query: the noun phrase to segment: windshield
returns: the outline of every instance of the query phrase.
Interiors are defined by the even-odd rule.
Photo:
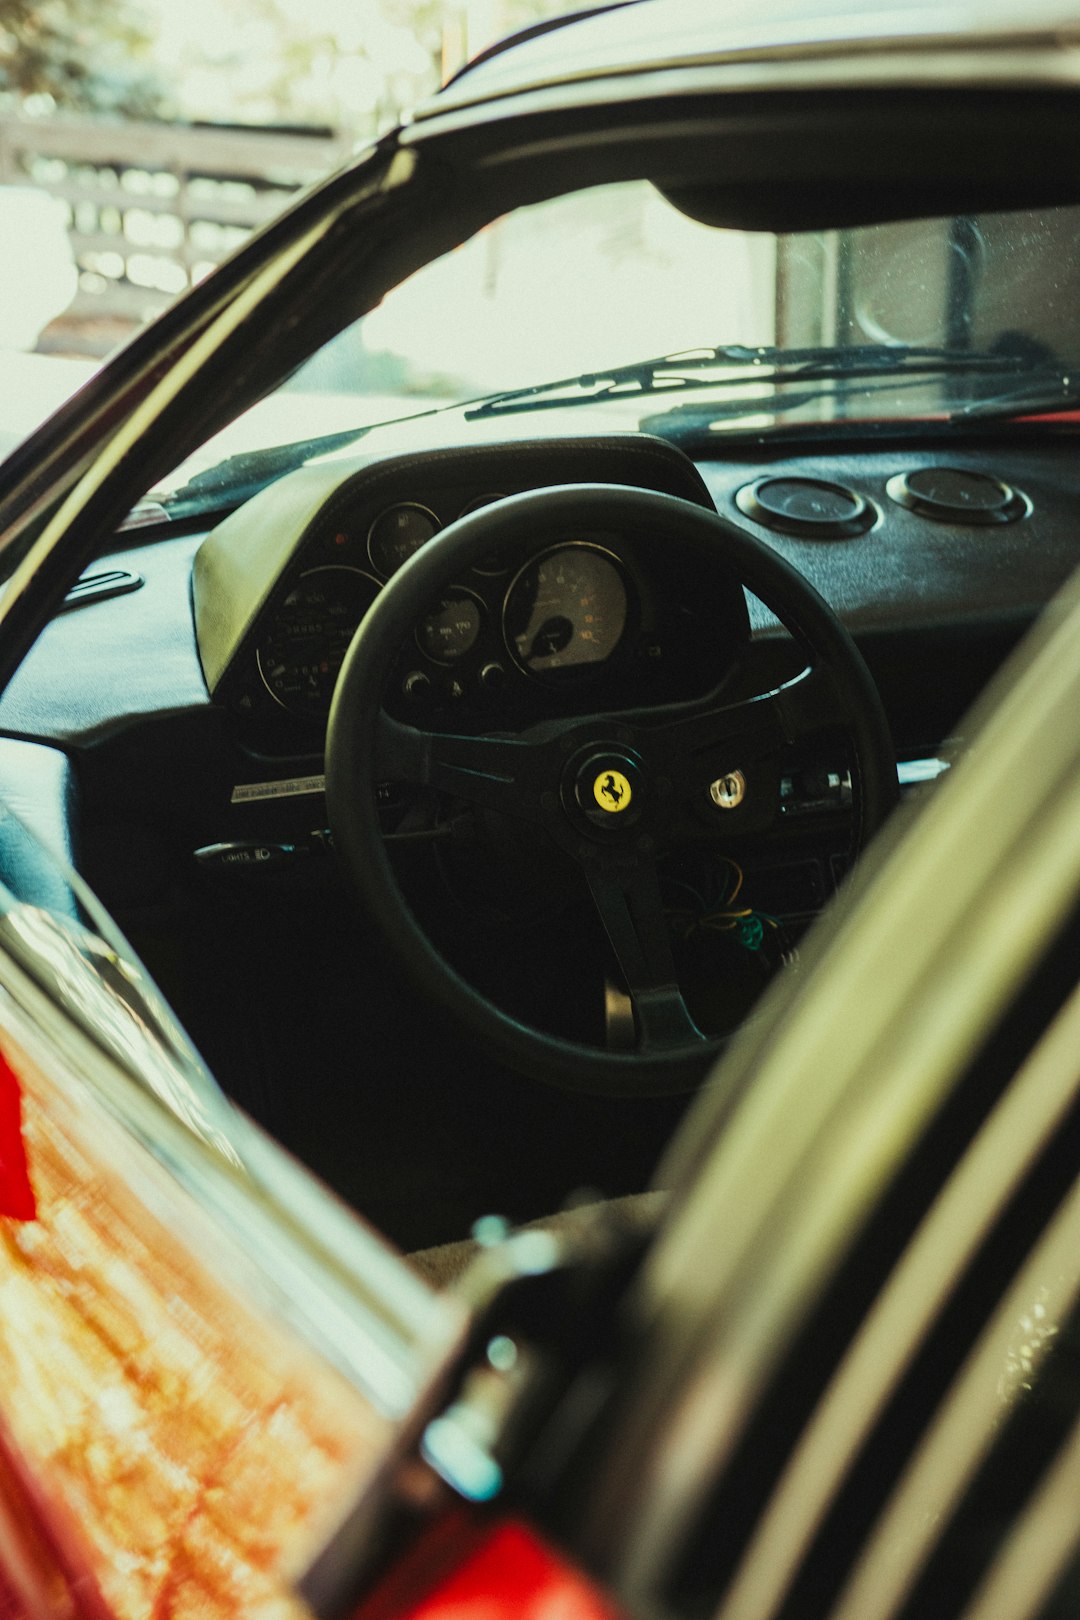
[[[610,185],[516,210],[402,283],[379,306],[321,350],[284,385],[182,467],[166,489],[193,498],[220,480],[190,482],[201,469],[249,453],[294,444],[302,460],[324,435],[347,435],[394,418],[465,405],[465,417],[576,406],[617,415],[619,425],[681,436],[809,430],[816,424],[960,423],[983,416],[1066,409],[1072,401],[1072,359],[1080,345],[1080,258],[1077,208],[929,220],[783,235],[718,228],[689,215],[645,181]]]

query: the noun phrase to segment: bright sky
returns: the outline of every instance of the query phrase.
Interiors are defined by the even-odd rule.
[[[230,104],[241,119],[274,115],[273,96],[280,83],[289,45],[306,39],[322,45],[306,74],[289,73],[288,85],[301,113],[333,124],[340,105],[352,106],[360,117],[378,104],[385,81],[422,80],[431,74],[432,56],[409,29],[388,22],[376,0],[305,0],[303,7],[281,5],[276,17],[246,0],[188,0],[181,6],[173,0],[141,0],[141,9],[152,18],[159,40],[159,60],[170,65],[169,80],[182,112],[189,116],[228,118]]]
[[[572,9],[572,0],[444,0],[424,38],[409,25],[410,5],[400,0],[304,0],[303,5],[277,0],[138,0],[159,39],[158,59],[164,64],[181,113],[188,117],[245,120],[282,116],[274,94],[280,94],[284,62],[286,87],[298,118],[334,125],[347,108],[359,128],[390,101],[402,105],[433,88],[443,31],[449,51],[474,53],[532,14]],[[301,67],[294,48],[306,40],[314,47]]]

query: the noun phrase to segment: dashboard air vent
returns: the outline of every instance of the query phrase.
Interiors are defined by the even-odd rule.
[[[735,496],[736,505],[743,514],[761,525],[789,535],[820,539],[849,538],[864,533],[877,520],[877,510],[869,501],[846,486],[817,478],[797,476],[764,477],[740,489]]]
[[[1004,481],[984,472],[950,467],[931,466],[894,476],[886,486],[888,496],[896,503],[924,517],[940,522],[980,526],[1002,525],[1026,516],[1031,509],[1030,500]]]

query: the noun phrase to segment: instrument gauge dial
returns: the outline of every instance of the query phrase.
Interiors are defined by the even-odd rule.
[[[276,611],[256,651],[259,673],[269,693],[283,708],[298,715],[321,717],[327,715],[339,671],[357,626],[379,592],[378,582],[365,572],[341,566],[326,566],[304,572]]]
[[[601,548],[584,542],[560,546],[531,560],[516,576],[507,594],[504,610],[504,633],[509,651],[528,673],[559,675],[606,662],[618,648],[628,627],[629,597],[625,575],[616,557]]]
[[[479,601],[470,594],[452,588],[435,603],[416,628],[416,639],[421,651],[434,661],[443,664],[455,664],[467,655],[475,645],[483,626],[483,610]]]
[[[439,520],[431,510],[417,503],[409,502],[395,505],[384,510],[372,523],[368,533],[367,547],[370,564],[382,578],[388,579],[425,544],[433,537],[440,527]]]

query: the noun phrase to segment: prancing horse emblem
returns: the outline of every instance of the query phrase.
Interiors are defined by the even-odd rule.
[[[602,773],[595,778],[593,786],[594,797],[598,805],[606,812],[614,814],[626,810],[633,794],[627,777],[618,771],[610,770]]]

